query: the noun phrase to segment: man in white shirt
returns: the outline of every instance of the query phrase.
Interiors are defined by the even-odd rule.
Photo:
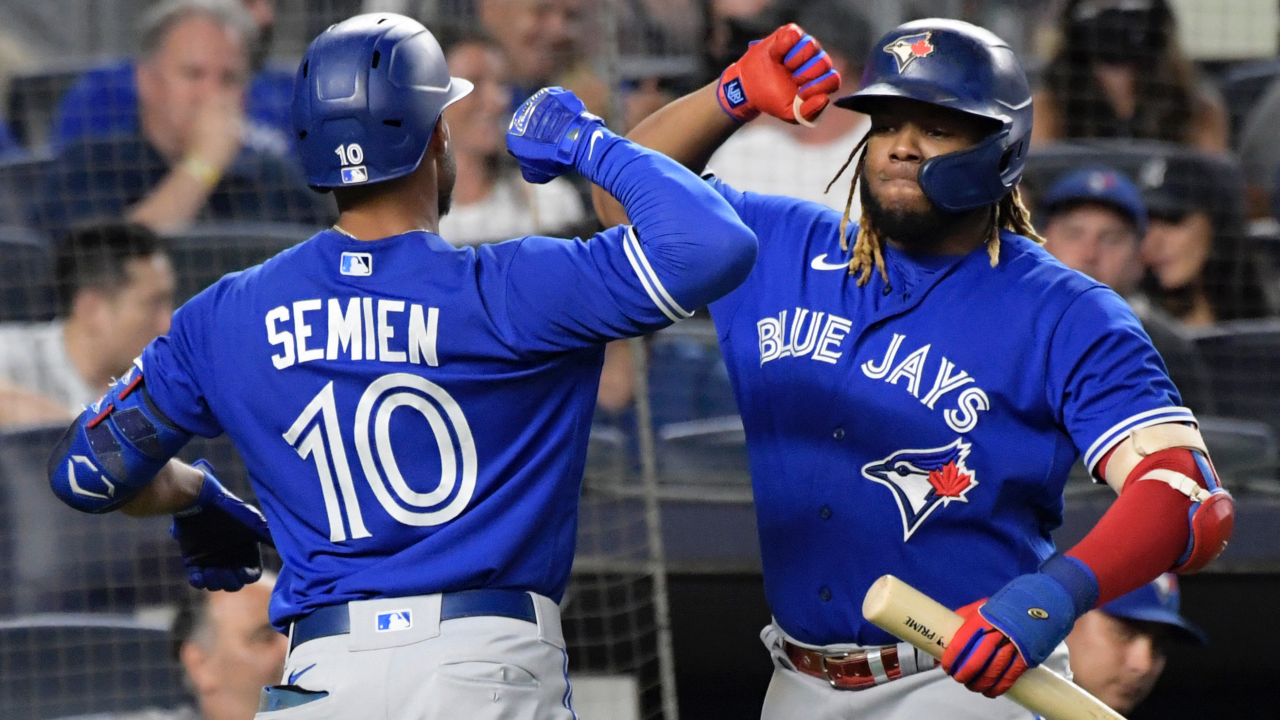
[[[457,165],[457,178],[451,211],[440,219],[440,235],[453,245],[473,245],[531,234],[561,236],[583,222],[585,215],[581,196],[568,180],[559,177],[540,185],[526,183],[506,154],[505,135],[510,119],[511,88],[508,82],[508,62],[498,43],[482,36],[473,36],[454,42],[445,55],[453,75],[472,81],[476,88],[470,95],[450,106],[445,112]]]
[[[870,125],[866,115],[850,112],[831,112],[822,114],[815,128],[788,124],[765,117],[734,134],[709,161],[708,169],[733,187],[743,191],[785,195],[821,203],[842,212],[850,195],[847,182],[836,183],[829,193],[824,193],[828,183],[837,173]],[[843,82],[842,91],[856,91],[871,40],[866,20],[838,0],[815,0],[802,4],[794,21],[816,38],[830,57]],[[861,215],[859,197],[855,193],[850,216],[856,219]]]
[[[72,231],[56,249],[55,274],[63,317],[52,322],[0,324],[0,426],[22,425],[69,419],[103,394],[114,377],[122,375],[151,339],[167,332],[173,311],[174,275],[164,241],[150,230],[138,224],[110,223],[88,226]]]

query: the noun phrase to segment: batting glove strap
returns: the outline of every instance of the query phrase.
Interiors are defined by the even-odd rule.
[[[204,472],[204,481],[195,503],[173,516],[172,535],[178,542],[190,584],[198,589],[219,590],[237,590],[261,577],[262,561],[258,542],[272,543],[265,518],[259,510],[248,504],[226,489],[214,476],[210,465],[201,459],[192,466]]]
[[[1014,643],[1028,667],[1035,667],[1045,660],[1070,631],[1076,619],[1090,608],[1097,597],[1096,580],[1093,585],[1092,602],[1085,596],[1078,600],[1057,576],[1067,576],[1070,583],[1077,584],[1079,570],[1063,570],[1064,564],[1057,562],[1051,571],[1019,576],[993,595],[979,610],[982,617]],[[1064,556],[1056,556],[1066,562],[1078,562]]]

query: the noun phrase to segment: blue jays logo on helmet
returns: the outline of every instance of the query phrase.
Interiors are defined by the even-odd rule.
[[[862,469],[863,476],[892,490],[902,518],[905,542],[938,507],[945,507],[952,502],[968,502],[967,495],[978,483],[974,471],[968,468],[965,461],[970,452],[971,444],[959,439],[948,445],[940,448],[920,450],[910,449],[897,451],[884,459],[866,464]]]
[[[897,63],[898,72],[901,73],[917,59],[925,57],[933,53],[936,49],[934,45],[930,43],[931,31],[918,34],[900,37],[884,47],[883,51],[893,56]]]

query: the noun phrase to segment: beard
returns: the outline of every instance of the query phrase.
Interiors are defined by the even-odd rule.
[[[447,146],[440,161],[437,205],[438,209],[438,217],[443,218],[450,212],[452,204],[452,193],[457,179],[457,163],[451,146]]]
[[[926,197],[928,207],[924,210],[910,210],[890,209],[881,204],[871,191],[865,178],[860,186],[860,195],[863,208],[869,222],[882,237],[892,240],[909,252],[928,252],[939,245],[965,216],[974,211],[954,212],[943,211]]]

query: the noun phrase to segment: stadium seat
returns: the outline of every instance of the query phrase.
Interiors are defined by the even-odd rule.
[[[182,668],[172,656],[166,627],[138,621],[129,616],[43,613],[0,620],[0,716],[6,720],[45,720],[102,713],[138,711],[150,708],[171,708],[189,701],[182,685]]]
[[[1230,120],[1230,137],[1234,148],[1249,114],[1280,74],[1280,60],[1268,59],[1238,65],[1227,71],[1218,83]]]
[[[66,429],[63,424],[0,433],[0,517],[5,520],[0,532],[1,559],[0,611],[23,613],[54,611],[130,612],[140,605],[165,603],[177,597],[186,580],[175,542],[169,537],[169,517],[133,519],[118,513],[91,516],[66,507],[49,489],[46,466],[51,451]]]
[[[24,322],[50,320],[57,312],[50,255],[48,248],[34,232],[26,228],[13,226],[0,226],[0,322]]]
[[[176,302],[180,305],[228,273],[245,269],[261,263],[283,250],[293,246],[315,234],[317,227],[270,223],[210,223],[196,226],[172,237],[172,260],[178,279]]]
[[[1213,459],[1214,465],[1227,487],[1232,490],[1248,485],[1269,487],[1273,491],[1280,490],[1280,484],[1275,483],[1280,477],[1280,447],[1276,430],[1265,422],[1208,416],[1197,416],[1201,432]]]
[[[35,189],[43,187],[45,172],[52,162],[51,155],[34,155],[0,162],[0,225],[18,225],[27,223],[30,219],[31,203]],[[40,237],[41,240],[47,242],[49,238]]]
[[[47,145],[55,111],[63,95],[91,64],[80,61],[71,61],[51,67],[46,66],[38,70],[13,76],[9,84],[5,115],[9,120],[16,139],[28,148],[37,148]]]
[[[742,485],[749,483],[744,435],[735,400],[713,327],[709,322],[691,321],[656,334],[652,342],[649,362],[650,392],[659,468],[663,481],[677,483]]]
[[[1268,423],[1275,430],[1280,432],[1280,319],[1266,319],[1223,323],[1200,332],[1195,339],[1210,369],[1210,380],[1217,406],[1217,414],[1235,418],[1250,419]]]

